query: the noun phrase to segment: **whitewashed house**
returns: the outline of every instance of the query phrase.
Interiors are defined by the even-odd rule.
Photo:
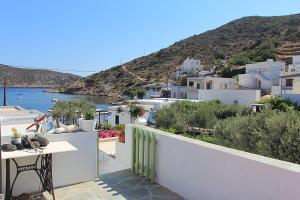
[[[207,76],[203,77],[187,77],[187,86],[183,86],[179,87],[177,86],[173,86],[171,91],[171,95],[173,98],[190,99],[205,101],[219,100],[223,103],[228,104],[234,104],[249,105],[252,103],[259,101],[261,94],[261,90],[242,90],[237,88],[237,81],[232,78],[228,78],[212,77]]]
[[[204,77],[191,77],[187,78],[187,98],[190,99],[197,99],[202,100],[200,99],[199,98],[199,91],[204,90],[233,90],[236,88],[237,82],[235,79],[231,78],[227,78],[211,77],[206,76]]]
[[[154,98],[157,97],[161,97],[162,93],[162,87],[163,87],[162,85],[157,83],[158,84],[148,84],[144,86],[144,88],[146,92],[143,98],[146,99]]]
[[[197,73],[203,71],[204,66],[202,65],[200,60],[187,57],[187,58],[183,63],[183,64],[179,66],[179,70],[176,73],[176,77],[178,77],[183,74],[193,73]]]
[[[180,99],[187,99],[187,94],[188,90],[187,86],[178,86],[174,85],[172,86],[171,87],[171,98]]]
[[[240,74],[239,77],[239,85],[244,88],[247,89],[260,89],[270,91],[273,85],[278,86],[279,84],[279,80],[278,78],[282,69],[284,68],[285,64],[286,63],[282,62],[273,61],[273,59],[269,59],[264,62],[260,62],[252,64],[248,64],[245,66],[246,70],[246,74]]]
[[[293,56],[292,64],[288,65],[287,67],[283,67],[280,74],[279,79],[279,86],[273,86],[272,89],[272,96],[282,96],[295,102],[296,102],[300,103],[300,56]]]

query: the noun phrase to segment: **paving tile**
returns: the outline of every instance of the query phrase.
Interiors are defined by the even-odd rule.
[[[125,170],[104,175],[99,179],[95,181],[91,181],[82,183],[71,186],[55,189],[56,196],[58,200],[182,200],[183,198],[169,190],[155,183],[152,183],[144,177],[139,176],[129,170]]]
[[[64,199],[67,200],[88,200],[90,198],[94,197],[91,193],[87,192],[83,192],[79,193],[75,193],[71,195],[70,195],[66,198]]]
[[[152,195],[161,197],[176,196],[177,196],[177,194],[173,192],[168,189],[161,186],[160,187],[156,187],[148,190],[150,191]]]
[[[128,198],[126,198],[122,195],[120,194],[110,195],[112,194],[107,194],[102,197],[104,200],[128,200]]]
[[[154,183],[153,183],[150,181],[146,179],[145,179],[137,185],[142,186],[143,186],[151,188],[153,187],[160,186],[158,184]]]
[[[87,200],[105,200],[99,197],[92,197]]]
[[[132,177],[125,179],[121,181],[120,180],[120,184],[131,186],[133,186],[137,185],[142,182],[143,182],[144,178],[139,176],[134,176],[136,177]]]
[[[112,189],[110,188],[105,188],[101,186],[97,186],[99,187],[94,187],[89,189],[88,191],[92,194],[98,197],[102,197]]]
[[[183,200],[185,199],[179,196],[167,197],[161,197],[153,196],[148,200]]]
[[[138,189],[133,190],[129,191],[126,191],[122,193],[126,197],[129,199],[134,200],[138,200],[148,197],[150,195],[149,191],[145,188],[140,188]]]

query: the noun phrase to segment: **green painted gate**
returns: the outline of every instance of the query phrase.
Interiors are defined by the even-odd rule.
[[[146,130],[141,129],[133,127],[132,140],[132,152],[131,150],[132,156],[131,169],[136,172],[136,173],[146,177],[152,181],[153,183],[155,180],[155,156],[156,138],[155,134]]]

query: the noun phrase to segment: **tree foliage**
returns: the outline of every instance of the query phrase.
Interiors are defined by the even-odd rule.
[[[143,99],[143,98],[146,93],[145,89],[141,87],[134,87],[136,88],[131,88],[125,91],[124,93],[132,99],[136,96],[137,98],[142,99]]]
[[[82,99],[62,100],[58,100],[60,101],[56,102],[52,109],[53,111],[53,115],[55,118],[60,117],[61,117],[67,120],[76,120],[81,117],[87,113],[92,111],[94,114],[96,106],[93,102],[92,102],[86,99]]]
[[[288,110],[284,112],[277,110],[272,110],[271,107],[266,107],[261,113],[257,113],[252,115],[228,118],[219,122],[215,127],[215,134],[214,136],[218,143],[225,146],[250,152],[278,159],[300,164],[300,112],[293,110]]]
[[[218,120],[223,119],[234,116],[243,115],[250,112],[249,109],[242,106],[234,105],[224,105],[217,101],[205,102],[178,101],[168,106],[164,107],[157,112],[157,116],[156,121],[158,127],[166,129],[175,129],[177,133],[182,133],[192,127],[202,128],[206,128],[210,129],[214,127]]]

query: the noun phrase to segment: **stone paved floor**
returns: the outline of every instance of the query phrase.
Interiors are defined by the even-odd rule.
[[[57,200],[126,200],[182,200],[183,198],[169,190],[157,184],[154,184],[147,180],[143,177],[135,175],[135,174],[128,170],[123,170],[123,171],[111,173],[106,175],[101,176],[100,180],[88,182],[56,189],[55,190],[55,195]]]

